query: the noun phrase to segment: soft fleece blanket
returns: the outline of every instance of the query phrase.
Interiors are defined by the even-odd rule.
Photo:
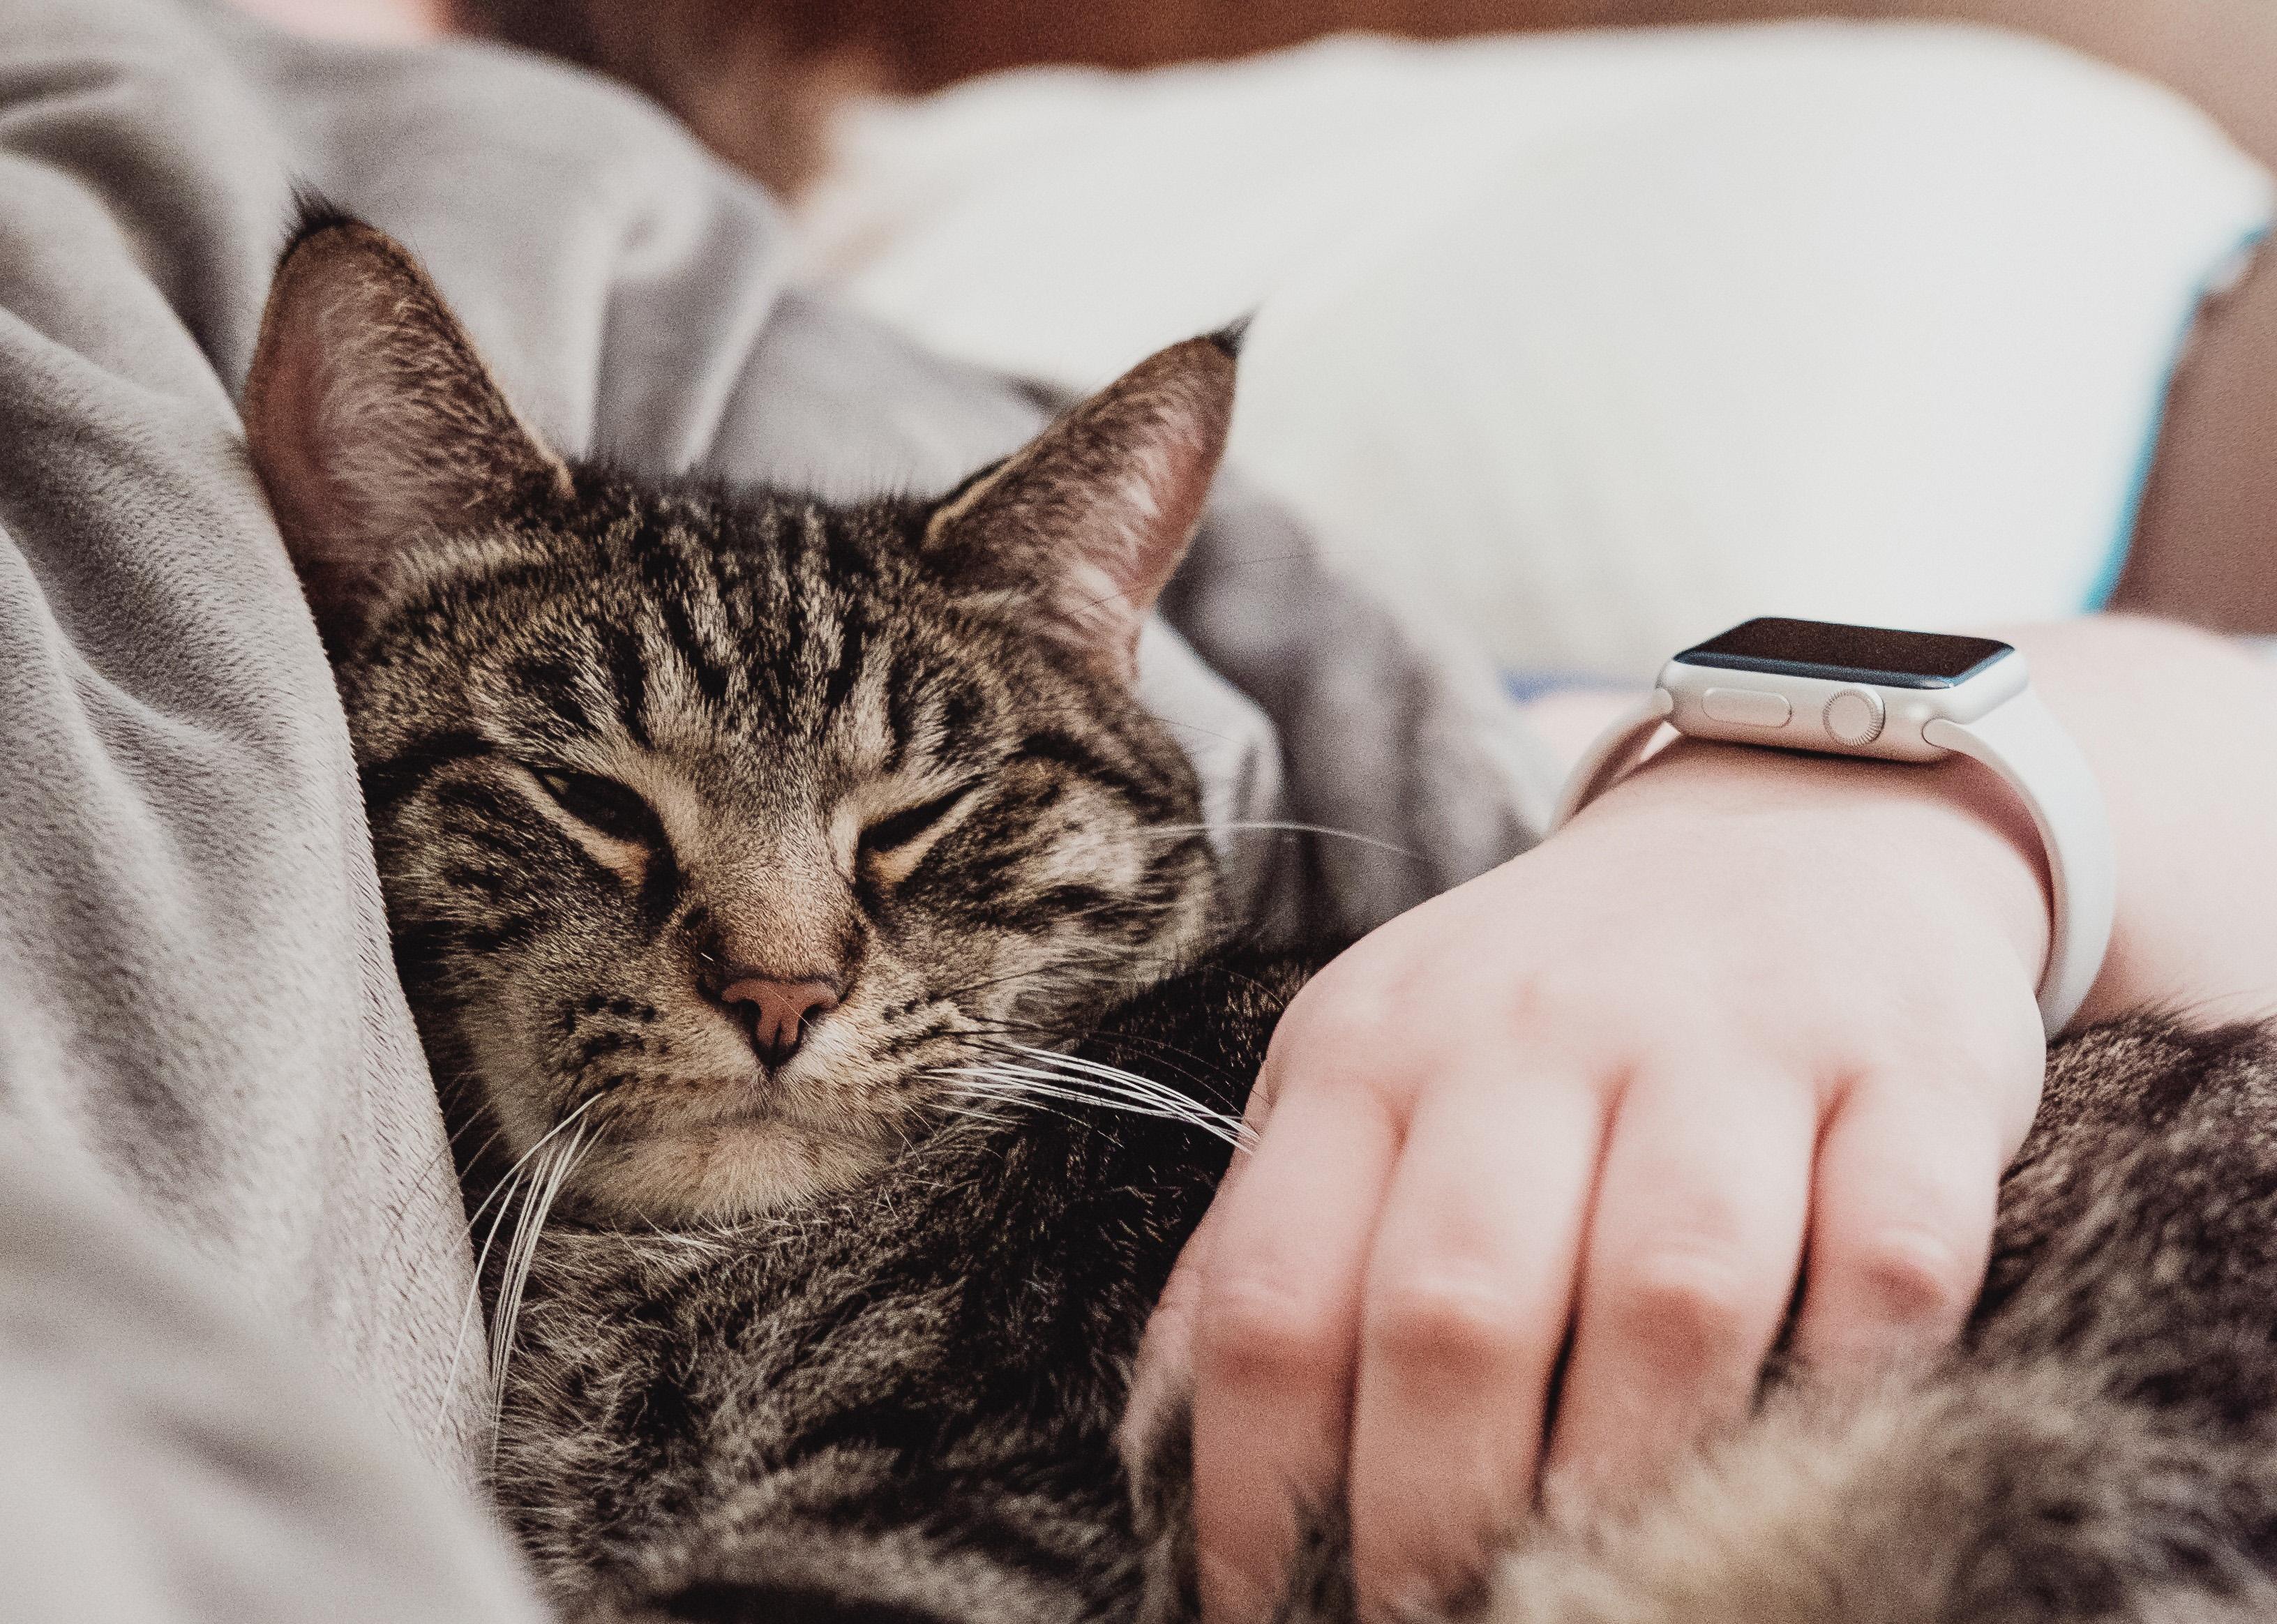
[[[945,363],[787,285],[774,210],[628,93],[475,46],[377,53],[308,45],[181,0],[11,0],[0,18],[0,1562],[11,1617],[510,1620],[535,1614],[524,1580],[475,1503],[483,1378],[464,1325],[471,1264],[440,1120],[389,953],[345,728],[316,637],[246,457],[233,407],[295,185],[313,186],[422,253],[523,409],[565,450],[833,489],[940,488],[1031,431],[1039,408],[1017,388]],[[1422,645],[1321,569],[1288,518],[1234,492],[1222,496],[1144,652],[1146,697],[1192,738],[1218,823],[1286,820],[1347,828],[1395,846],[1229,830],[1222,843],[1245,903],[1267,924],[1363,927],[1525,847],[1546,809],[1548,765],[1462,652]]]

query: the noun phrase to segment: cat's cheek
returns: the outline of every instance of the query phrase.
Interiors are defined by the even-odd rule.
[[[532,1058],[543,1051],[530,1020],[521,1018],[506,998],[479,997],[471,1001],[458,1022],[461,1042],[489,1108],[501,1129],[509,1149],[517,1158],[557,1125],[562,1104],[560,1087]]]

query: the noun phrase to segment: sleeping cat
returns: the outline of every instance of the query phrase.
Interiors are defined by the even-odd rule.
[[[1195,1618],[1181,1423],[1119,1437],[1130,1362],[1146,1311],[1227,1163],[1236,1113],[1277,1014],[1312,962],[1230,944],[1190,766],[1129,688],[1139,621],[1187,542],[1223,443],[1235,372],[1230,339],[1196,339],[1156,355],[945,498],[834,506],[781,491],[651,482],[557,458],[516,417],[436,291],[402,249],[367,226],[319,211],[300,228],[276,278],[245,403],[250,447],[332,653],[362,769],[401,971],[451,1116],[478,1232],[512,1237],[484,1270],[503,1388],[493,1485],[560,1610],[573,1619],[837,1620],[898,1624]],[[2007,1179],[1991,1275],[1963,1346],[1935,1369],[1840,1395],[1774,1379],[1756,1419],[1636,1503],[1577,1527],[1545,1521],[1495,1562],[1463,1609],[1512,1624],[2240,1619],[2277,1613],[2277,1047],[2258,1028],[2197,1034],[2147,1019],[2096,1030],[2057,1047],[2040,1121]],[[1289,1619],[1346,1620],[1352,1606],[1333,1516],[1322,1517],[1292,1573]]]

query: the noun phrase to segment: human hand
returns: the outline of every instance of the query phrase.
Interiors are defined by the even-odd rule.
[[[1276,1035],[1249,1109],[1258,1147],[1236,1163],[1150,1323],[1132,1407],[1138,1422],[1169,1390],[1192,1383],[1199,1578],[1212,1624],[1252,1624],[1277,1595],[1300,1506],[1346,1498],[1364,1614],[1443,1596],[1476,1574],[1490,1540],[1523,1524],[1537,1495],[1616,1491],[1645,1483],[1705,1433],[1743,1415],[1802,1277],[1793,1346],[1801,1361],[1834,1375],[1938,1346],[1961,1324],[1983,1274],[2000,1173],[2031,1122],[2045,1055],[2033,995],[2048,936],[2037,844],[2021,811],[1972,763],[1905,767],[1680,742],[1537,850],[1386,925],[1328,966],[1292,1003]]]

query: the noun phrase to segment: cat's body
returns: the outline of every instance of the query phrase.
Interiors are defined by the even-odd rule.
[[[1146,1440],[1143,1483],[1133,1487],[1116,1444],[1128,1366],[1145,1314],[1225,1162],[1224,1147],[1177,1123],[1040,1115],[982,1132],[956,1131],[822,1208],[712,1238],[555,1230],[541,1243],[508,1391],[497,1479],[503,1503],[572,1618],[961,1620],[1194,1620],[1180,1436]],[[1497,1566],[1479,1608],[1496,1624],[2025,1624],[2246,1620],[2277,1612],[2277,1047],[2258,1029],[2197,1035],[2147,1020],[2098,1029],[2058,1048],[2042,1119],[2007,1179],[1991,1279],[1961,1349],[1936,1370],[1843,1396],[1772,1386],[1760,1416],[1626,1514],[1539,1534]],[[1300,966],[1238,960],[1172,981],[1118,1014],[1086,1052],[1169,1079],[1243,1074]],[[1345,1624],[1351,1598],[1331,1528],[1304,1560],[1291,1624]]]
[[[1129,1363],[1150,1305],[1227,1163],[1223,1135],[1304,964],[1229,949],[1192,767],[1130,690],[1139,622],[1191,534],[1231,411],[1232,340],[1199,339],[1161,353],[947,497],[834,507],[793,493],[649,484],[555,457],[517,419],[423,273],[369,227],[317,213],[279,268],[245,403],[251,448],[333,652],[365,782],[400,966],[449,1107],[486,1253],[503,1396],[495,1483],[568,1616],[994,1624],[1194,1617],[1181,1428],[1120,1437]],[[1961,1350],[1936,1369],[1845,1397],[1773,1385],[1761,1416],[1652,1498],[1573,1529],[1544,1525],[1496,1565],[1476,1601],[1501,1624],[1902,1624],[2266,1617],[2277,1601],[2277,1052],[2256,1030],[2201,1037],[2143,1021],[2061,1045],[2041,1120],[2008,1182],[1990,1286]],[[1305,1552],[1291,1616],[1344,1624],[1352,1603],[1332,1519]]]

